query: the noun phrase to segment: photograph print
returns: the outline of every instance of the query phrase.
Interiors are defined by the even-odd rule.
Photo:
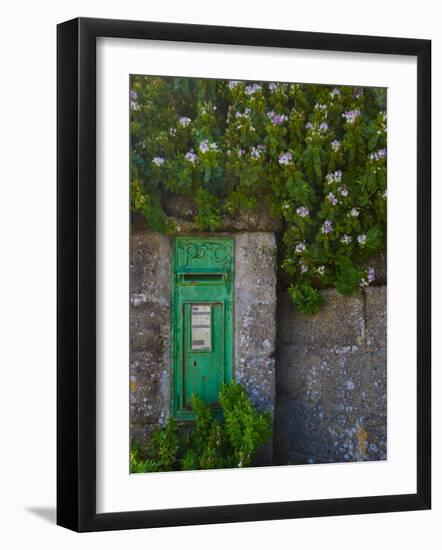
[[[353,85],[225,80],[131,74],[127,94],[130,113],[130,231],[130,457],[130,473],[376,461],[387,460],[387,284],[386,261],[387,211],[387,89]]]

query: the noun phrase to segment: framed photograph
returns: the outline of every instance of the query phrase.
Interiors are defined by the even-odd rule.
[[[431,44],[429,40],[81,18],[58,25],[58,484],[57,523],[76,532],[430,509],[430,459],[430,84]]]

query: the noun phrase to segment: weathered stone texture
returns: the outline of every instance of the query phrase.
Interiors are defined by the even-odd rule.
[[[274,410],[275,383],[275,362],[274,358],[276,339],[276,241],[273,233],[257,233],[242,233],[236,236],[235,251],[235,379],[243,385],[255,406],[261,410]],[[272,459],[272,446],[270,442],[256,458],[255,465],[271,464]]]
[[[273,410],[274,394],[274,358],[276,334],[275,316],[276,312],[276,243],[273,233],[246,233],[237,235],[235,249],[235,379],[244,385],[255,405],[260,409]]]
[[[261,202],[255,209],[249,210],[242,210],[234,216],[230,216],[224,215],[220,221],[218,228],[218,232],[238,233],[239,232],[278,232],[281,228],[281,220],[272,217],[265,203]],[[175,221],[179,227],[181,234],[198,234],[199,228],[194,220],[197,210],[193,200],[187,197],[170,193],[163,193],[162,201],[162,206],[168,218]],[[149,228],[145,219],[140,213],[132,213],[132,226],[141,230]]]
[[[280,464],[319,463],[386,459],[386,287],[374,287],[349,298],[345,297],[332,290],[325,290],[326,306],[314,316],[305,317],[298,312],[285,292],[278,294],[276,376],[276,401],[274,435],[274,462]]]
[[[264,448],[255,461],[258,466],[272,463],[285,464],[381,460],[386,457],[386,286],[371,287],[348,299],[332,290],[323,290],[327,304],[317,315],[306,317],[298,312],[285,291],[276,293],[276,240],[273,232],[250,231],[231,234],[235,239],[235,379],[244,385],[253,402],[259,409],[272,411],[274,415],[274,439]],[[131,237],[130,292],[130,385],[131,435],[141,444],[147,443],[150,433],[165,422],[170,412],[170,385],[171,363],[170,351],[171,255],[171,239],[146,229],[133,230]]]
[[[162,425],[169,414],[170,356],[169,346],[170,342],[171,253],[170,238],[149,231],[136,231],[131,233],[130,281],[130,398],[131,436],[141,445],[146,443],[149,435],[158,425]]]
[[[169,415],[171,363],[170,349],[171,253],[171,238],[144,229],[139,229],[131,234],[131,274],[130,341],[130,382],[131,434],[139,444],[147,443],[149,435],[158,425],[162,425]],[[235,243],[234,304],[235,310],[235,367],[234,378],[243,384],[253,403],[261,410],[269,410],[273,412],[275,388],[275,363],[274,359],[276,330],[276,244],[274,234],[267,232],[234,233]],[[271,463],[272,447],[270,443],[259,455],[256,464]]]

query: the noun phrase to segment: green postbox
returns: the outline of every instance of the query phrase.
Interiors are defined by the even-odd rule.
[[[174,240],[173,263],[173,293],[172,338],[173,377],[172,400],[173,414],[184,421],[193,419],[190,403],[192,394],[196,394],[205,402],[216,408],[220,387],[223,382],[229,382],[232,377],[233,333],[233,286],[234,244],[233,239],[221,237],[179,237]]]

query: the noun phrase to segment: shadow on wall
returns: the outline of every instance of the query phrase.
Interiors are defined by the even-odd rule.
[[[37,516],[46,521],[52,524],[56,524],[56,507],[42,507],[34,506],[32,507],[25,507],[26,511]]]

